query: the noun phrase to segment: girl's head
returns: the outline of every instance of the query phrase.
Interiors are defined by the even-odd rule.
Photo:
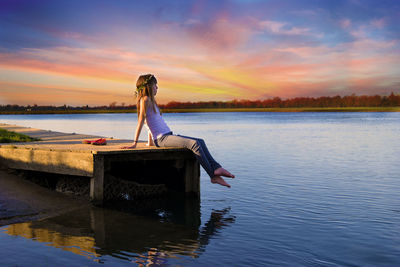
[[[155,99],[154,97],[157,93],[158,88],[157,85],[157,81],[154,75],[150,74],[140,75],[136,83],[136,89],[137,105],[137,109],[140,110],[141,98],[142,98],[146,96],[150,99],[151,106],[155,113],[157,104]],[[145,105],[145,110],[147,113],[147,108]],[[139,113],[138,111],[138,115],[139,117]]]
[[[153,100],[154,97],[157,93],[157,89],[158,89],[157,85],[157,81],[154,75],[150,74],[140,75],[136,83],[136,95],[139,99],[142,97],[147,96],[151,98]]]

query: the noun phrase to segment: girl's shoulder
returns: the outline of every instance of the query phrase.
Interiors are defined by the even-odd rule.
[[[146,104],[147,106],[150,102],[151,104],[151,99],[147,96],[143,96],[140,100],[141,102]]]
[[[146,96],[145,96],[140,99],[141,103],[144,107],[147,107],[145,108],[149,110],[151,109],[155,111],[156,113],[156,105],[150,97]]]

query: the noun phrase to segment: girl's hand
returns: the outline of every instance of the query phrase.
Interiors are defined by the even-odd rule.
[[[135,142],[130,146],[126,146],[120,148],[122,149],[132,149],[136,148],[137,144],[137,142]]]

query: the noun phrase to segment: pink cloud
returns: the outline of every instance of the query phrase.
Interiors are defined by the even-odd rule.
[[[371,21],[371,25],[374,27],[379,28],[377,29],[382,29],[385,25],[385,21],[382,17],[381,19],[376,19]]]
[[[207,22],[202,22],[194,20],[187,21],[185,25],[187,34],[190,38],[190,43],[194,42],[210,50],[216,51],[236,49],[239,46],[248,41],[254,31],[246,25],[249,22],[243,22],[230,20],[229,17],[222,14],[215,18]]]
[[[145,62],[151,60],[151,56],[147,55],[142,55],[128,51],[116,49],[99,49],[60,47],[56,47],[51,49],[25,49],[13,54],[0,54],[0,66],[11,68],[21,69],[34,71],[38,71],[83,77],[91,77],[104,79],[125,81],[132,80],[132,75],[138,74],[149,68]]]
[[[351,25],[352,24],[350,19],[341,19],[339,23],[342,28],[344,29],[348,29]]]

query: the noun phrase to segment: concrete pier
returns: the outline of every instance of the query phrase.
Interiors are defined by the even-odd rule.
[[[0,143],[0,162],[8,168],[80,176],[90,177],[90,199],[96,203],[102,203],[104,199],[105,181],[106,175],[117,175],[121,174],[134,180],[147,181],[154,179],[168,185],[176,191],[181,191],[192,195],[199,196],[200,190],[199,180],[200,174],[200,165],[190,150],[179,148],[160,148],[152,146],[146,146],[146,142],[140,142],[135,149],[120,149],[120,147],[130,145],[133,141],[127,140],[107,139],[107,146],[98,146],[81,143],[85,139],[95,139],[101,136],[95,136],[71,133],[64,133],[4,124],[0,124],[1,128],[41,139],[41,141],[25,143]],[[150,173],[152,177],[146,177]]]

